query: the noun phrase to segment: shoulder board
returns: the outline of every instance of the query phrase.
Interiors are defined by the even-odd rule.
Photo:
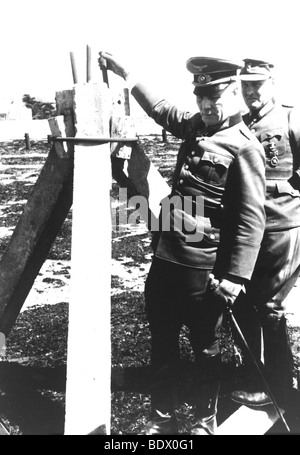
[[[245,128],[240,128],[240,131],[241,133],[246,139],[251,140],[253,137],[251,132],[247,127]]]

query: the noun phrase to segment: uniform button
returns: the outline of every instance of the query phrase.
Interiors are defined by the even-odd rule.
[[[219,158],[215,157],[213,159],[213,163],[215,164],[219,162]]]
[[[189,169],[189,165],[185,164],[184,167],[184,169],[188,170]]]
[[[194,156],[195,155],[195,151],[191,151],[191,155]]]
[[[255,133],[256,129],[255,131],[255,128],[251,128],[251,132]]]
[[[209,238],[212,240],[214,240],[216,238],[214,234],[210,234]]]
[[[180,179],[179,182],[179,184],[183,184],[183,179]]]

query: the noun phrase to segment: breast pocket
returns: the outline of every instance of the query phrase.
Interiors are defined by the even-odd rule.
[[[205,150],[198,164],[196,172],[197,176],[206,182],[212,184],[216,186],[224,186],[226,182],[229,168],[233,160],[233,157],[229,155],[224,155],[213,151]]]
[[[288,195],[292,197],[293,198],[298,198],[300,197],[300,193],[299,190],[296,189],[287,181],[282,180],[277,182],[276,183],[277,196]]]

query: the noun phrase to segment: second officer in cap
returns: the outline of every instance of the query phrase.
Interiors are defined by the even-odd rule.
[[[293,360],[286,321],[286,298],[300,275],[300,136],[299,109],[281,104],[276,93],[275,70],[274,65],[268,61],[249,59],[245,59],[240,75],[243,97],[249,111],[244,117],[244,121],[262,144],[264,148],[266,160],[266,229],[251,283],[247,287],[247,293],[241,297],[243,301],[237,303],[236,315],[253,351],[260,359],[261,347],[261,335],[255,322],[251,323],[251,316],[258,314],[263,333],[264,360],[266,373],[274,394],[281,406],[286,407],[293,396]],[[243,383],[243,388],[232,393],[232,398],[242,404],[259,405],[270,403],[270,399],[261,389],[260,385]],[[258,313],[252,312],[254,304]]]
[[[155,233],[154,256],[145,286],[146,313],[149,321],[152,342],[151,361],[154,375],[151,397],[151,418],[145,430],[147,435],[177,434],[175,410],[179,404],[176,400],[176,381],[180,367],[179,335],[183,324],[188,328],[195,361],[195,372],[191,395],[196,417],[190,434],[198,435],[215,433],[221,359],[217,331],[220,326],[225,302],[234,301],[251,276],[258,253],[265,225],[264,201],[265,197],[265,173],[263,148],[242,121],[240,110],[240,98],[236,77],[237,70],[241,67],[238,63],[226,60],[204,57],[189,58],[186,68],[192,73],[195,98],[199,111],[195,113],[180,110],[163,99],[158,97],[141,82],[134,81],[134,76],[111,54],[102,51],[99,56],[106,59],[108,68],[123,77],[131,87],[131,93],[148,115],[169,132],[182,140],[175,168],[171,195],[168,201],[162,201],[162,222],[160,231]],[[210,276],[212,272],[221,284],[214,290],[210,286]]]

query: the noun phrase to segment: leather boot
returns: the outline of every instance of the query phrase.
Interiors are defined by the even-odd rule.
[[[192,427],[190,434],[194,436],[203,435],[216,435],[217,425],[216,414],[205,418],[199,419],[197,421]]]
[[[214,435],[217,427],[217,421],[216,419],[218,399],[220,384],[219,378],[221,365],[221,358],[220,354],[210,357],[206,357],[202,356],[195,361],[195,374],[193,392],[193,401],[195,412],[195,422],[192,426],[191,431],[191,435]]]
[[[152,414],[152,417],[150,421],[146,426],[141,435],[174,435],[178,434],[178,429],[177,420],[174,413],[170,414],[164,414],[157,410]]]
[[[151,395],[151,417],[142,434],[147,435],[174,435],[178,433],[178,428],[177,421],[174,410],[178,407],[178,386],[177,382],[178,370],[178,365],[165,365],[158,369],[155,369],[152,373],[152,382],[149,388]]]
[[[286,323],[286,318],[271,314],[265,317],[263,322],[264,344],[264,354],[265,364],[264,373],[269,386],[273,393],[278,405],[284,408],[286,407],[289,393],[293,386],[293,360]],[[263,388],[256,379],[256,386],[249,387],[244,389],[236,390],[230,394],[230,398],[237,403],[252,406],[263,406],[272,403],[270,398],[263,390]]]
[[[195,422],[192,426],[190,435],[214,435],[216,431],[217,427],[217,418],[216,420],[218,397],[219,393],[220,381],[215,381],[208,384],[203,384],[199,387],[198,392],[198,403],[195,407]]]
[[[289,392],[293,387],[293,358],[286,321],[286,317],[271,314],[266,317],[263,323],[264,343],[264,353],[266,373],[266,377],[273,393],[280,406],[285,407]]]
[[[252,392],[241,390],[237,390],[230,393],[230,398],[234,401],[239,404],[251,406],[262,406],[267,405],[272,403],[272,401],[268,395],[264,392],[260,391]]]

